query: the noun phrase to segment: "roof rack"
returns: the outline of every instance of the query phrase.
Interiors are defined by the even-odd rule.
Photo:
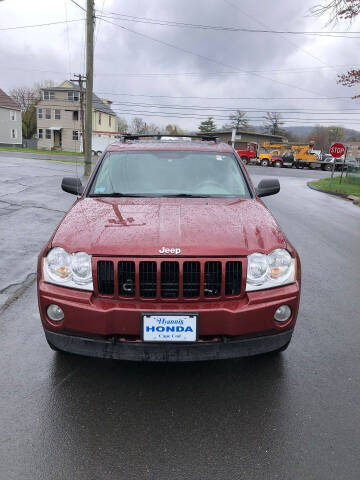
[[[216,143],[218,140],[218,136],[209,134],[189,135],[185,134],[181,135],[169,134],[125,134],[121,136],[121,141],[124,142],[127,140],[136,140],[150,138],[154,138],[160,141],[163,137],[170,138],[178,138],[180,139],[185,138],[196,139],[204,141],[213,141]]]

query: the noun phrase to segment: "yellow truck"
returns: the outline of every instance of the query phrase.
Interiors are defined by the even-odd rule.
[[[279,143],[263,142],[262,149],[266,151],[260,154],[258,158],[260,165],[264,166],[268,166],[272,165],[272,157],[279,157],[291,148],[288,143]]]
[[[294,164],[296,168],[302,168],[306,167],[313,168],[319,168],[319,159],[316,153],[313,152],[314,142],[310,142],[306,144],[295,144],[291,146],[291,149],[294,153]]]

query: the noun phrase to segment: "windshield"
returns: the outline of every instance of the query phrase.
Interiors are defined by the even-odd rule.
[[[176,151],[138,151],[134,152],[110,152],[104,159],[100,167],[90,190],[90,196],[113,196],[117,195],[150,196],[225,196],[249,198],[250,194],[246,182],[234,155],[230,154],[219,154],[211,152]]]

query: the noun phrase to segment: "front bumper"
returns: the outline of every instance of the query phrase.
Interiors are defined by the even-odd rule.
[[[291,340],[293,330],[289,330],[273,335],[218,342],[197,342],[189,344],[156,343],[136,342],[119,342],[114,344],[110,341],[73,336],[56,333],[45,330],[45,334],[48,341],[57,348],[63,351],[87,356],[111,359],[135,361],[170,362],[203,361],[236,358],[266,353],[279,349]]]

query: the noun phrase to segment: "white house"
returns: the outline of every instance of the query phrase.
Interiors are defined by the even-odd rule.
[[[22,125],[21,110],[18,104],[2,90],[0,88],[0,146],[22,146]]]

